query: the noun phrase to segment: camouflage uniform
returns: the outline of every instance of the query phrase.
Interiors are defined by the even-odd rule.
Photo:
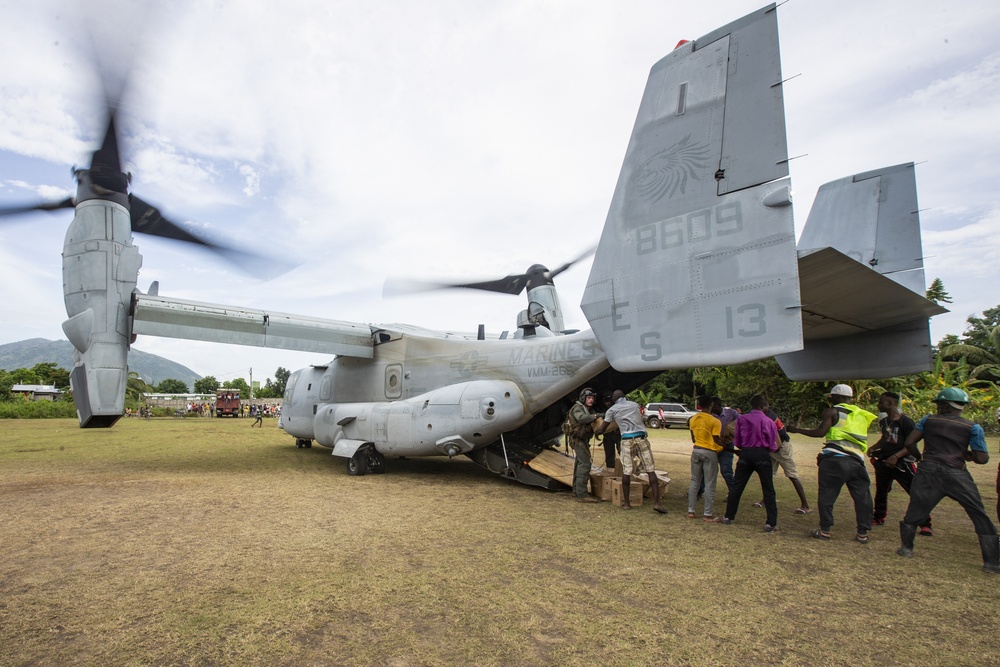
[[[590,436],[584,439],[574,435],[568,435],[567,439],[575,454],[576,458],[573,480],[573,495],[578,498],[586,497],[588,493],[588,484],[592,466],[592,460],[590,450]],[[598,416],[595,410],[578,401],[573,406],[570,411],[571,419],[581,425],[590,425],[592,434],[593,425]]]

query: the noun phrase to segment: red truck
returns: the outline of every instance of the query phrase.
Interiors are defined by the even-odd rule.
[[[241,405],[240,398],[240,394],[238,389],[217,389],[215,412],[216,417],[229,416],[236,417],[240,416]]]

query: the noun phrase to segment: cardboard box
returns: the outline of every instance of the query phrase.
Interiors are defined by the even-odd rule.
[[[606,501],[611,501],[611,483],[616,477],[609,471],[605,471],[598,473],[592,473],[590,477],[590,487],[592,495]]]
[[[624,496],[622,490],[622,483],[621,479],[616,478],[611,481],[611,501],[614,505],[619,507],[623,505]],[[634,507],[641,506],[643,497],[642,492],[642,484],[633,479],[630,485],[630,493],[629,504]]]
[[[666,498],[668,486],[670,480],[665,471],[657,470],[656,474],[659,481],[660,495],[662,499]],[[641,480],[642,484],[644,497],[648,498],[652,498],[651,484],[649,482],[649,476],[645,473],[640,473],[634,477]]]

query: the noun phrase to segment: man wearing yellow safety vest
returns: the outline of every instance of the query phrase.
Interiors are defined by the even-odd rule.
[[[822,413],[820,426],[814,429],[803,429],[787,425],[787,431],[813,437],[824,437],[826,442],[818,457],[818,501],[820,528],[811,533],[812,537],[822,540],[829,540],[831,536],[830,530],[834,523],[833,506],[842,488],[846,483],[854,504],[857,523],[855,541],[867,545],[872,524],[873,503],[870,488],[870,481],[864,458],[867,447],[867,434],[870,423],[876,419],[876,415],[862,409],[853,404],[853,389],[845,384],[836,384],[827,395],[834,404]]]

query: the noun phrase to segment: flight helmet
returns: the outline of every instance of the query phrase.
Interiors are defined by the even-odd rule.
[[[595,401],[598,396],[597,392],[592,389],[588,387],[581,391],[579,398],[579,403],[585,403],[586,398],[589,396],[595,397]]]

